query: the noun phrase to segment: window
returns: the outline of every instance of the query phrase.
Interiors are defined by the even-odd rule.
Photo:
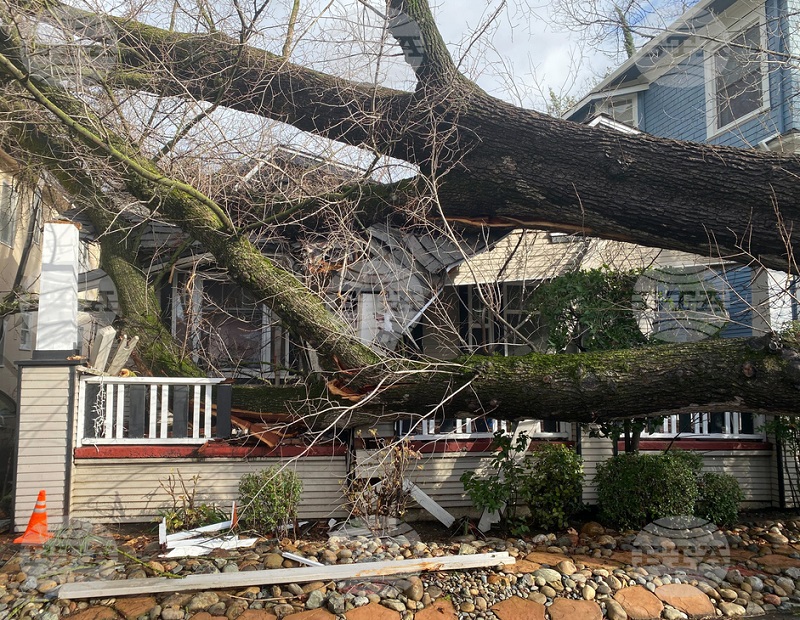
[[[642,439],[657,438],[672,438],[678,436],[685,439],[710,438],[724,439],[731,438],[764,439],[764,432],[760,430],[764,423],[763,416],[749,413],[731,412],[712,413],[679,414],[667,416],[663,422],[654,422],[642,435]]]
[[[531,348],[529,342],[537,339],[537,326],[525,309],[527,298],[532,289],[526,291],[524,285],[514,284],[492,284],[458,287],[460,307],[461,335],[466,352],[482,354],[500,353],[504,355],[519,355],[530,352]]]
[[[17,211],[18,193],[11,181],[5,179],[0,185],[0,243],[13,247],[16,233]]]
[[[610,97],[598,103],[595,109],[596,113],[603,114],[620,123],[633,127],[638,127],[637,94],[631,94],[633,95]]]
[[[32,350],[31,314],[27,312],[20,313],[19,340],[19,350]]]
[[[427,418],[414,422],[407,420],[399,420],[396,429],[397,434],[414,440],[463,439],[491,438],[496,431],[508,432],[510,426],[508,422],[491,418],[479,417],[480,418],[438,419]],[[569,423],[549,420],[536,420],[528,433],[535,438],[569,438]]]
[[[707,54],[706,67],[708,131],[712,135],[754,114],[768,106],[768,80],[766,64],[764,29],[760,21],[752,23],[728,42]]]
[[[190,346],[195,361],[228,377],[245,379],[256,378],[280,382],[289,378],[299,363],[296,348],[290,344],[287,331],[267,307],[253,299],[240,288],[226,281],[201,277],[196,274],[180,273],[173,282],[173,333]]]

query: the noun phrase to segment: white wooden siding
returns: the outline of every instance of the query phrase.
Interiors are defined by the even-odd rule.
[[[583,461],[585,477],[583,491],[583,502],[590,504],[596,504],[598,499],[594,479],[598,465],[607,460],[613,455],[613,447],[612,442],[609,438],[593,437],[589,437],[584,435],[581,439],[581,453]]]
[[[165,459],[88,459],[76,461],[73,478],[72,516],[100,522],[140,522],[155,520],[161,511],[171,506],[171,499],[159,482],[166,482],[169,475],[177,476],[178,471],[191,491],[193,475],[199,474],[197,501],[214,503],[229,511],[230,503],[238,497],[238,482],[242,475],[278,464],[283,464],[297,472],[303,482],[299,518],[323,518],[344,516],[345,512],[341,507],[341,488],[346,473],[344,456],[330,457],[303,457],[282,460],[275,458],[245,460],[216,458],[205,461]]]
[[[729,474],[736,478],[745,495],[745,499],[742,508],[751,508],[768,506],[772,504],[773,466],[774,460],[772,451],[719,451],[704,454],[703,471]]]
[[[71,367],[27,366],[21,368],[21,384],[18,421],[19,425],[19,437],[16,473],[14,512],[14,528],[16,532],[24,531],[35,506],[39,491],[43,489],[47,494],[48,524],[51,528],[61,524],[65,513],[65,487],[68,477],[68,422],[71,405],[69,401]]]

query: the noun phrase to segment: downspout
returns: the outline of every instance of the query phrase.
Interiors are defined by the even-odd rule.
[[[776,437],[775,440],[775,450],[777,462],[778,492],[779,507],[782,511],[786,509],[786,502],[784,472],[784,464],[783,460],[784,458],[781,440]]]

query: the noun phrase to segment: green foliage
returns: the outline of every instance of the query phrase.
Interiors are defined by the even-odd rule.
[[[634,347],[648,342],[639,327],[634,311],[634,286],[640,272],[619,272],[605,266],[587,271],[576,271],[562,275],[540,286],[529,302],[529,310],[539,315],[548,332],[548,348],[556,352],[566,352],[573,349],[583,352],[621,349]],[[624,422],[608,421],[599,425],[599,432],[616,442],[624,432],[627,446],[633,446],[630,440],[631,436],[638,437],[646,424],[646,419],[637,419]]]
[[[599,465],[595,481],[597,486],[601,521],[622,529],[639,528],[661,517],[693,514],[698,492],[696,473],[690,457],[675,451],[662,454],[620,454]]]
[[[263,533],[279,533],[287,531],[288,524],[296,518],[302,487],[302,482],[295,472],[284,467],[274,466],[263,470],[243,475],[239,483],[239,495],[241,510],[239,521],[241,525]]]
[[[697,478],[698,490],[699,494],[695,504],[694,513],[697,517],[702,517],[718,525],[731,525],[736,522],[740,504],[744,499],[744,495],[735,477],[726,474],[710,473],[700,474]]]
[[[527,444],[527,438],[522,432],[513,445],[511,436],[499,431],[494,434],[494,452],[488,473],[479,477],[476,472],[464,472],[460,479],[474,506],[480,510],[486,510],[499,513],[504,522],[516,525],[519,499],[526,473],[526,469],[523,455]]]
[[[581,351],[601,351],[628,348],[645,343],[646,339],[639,329],[633,310],[634,285],[639,274],[635,272],[618,272],[604,266],[598,269],[570,272],[540,286],[531,299],[528,309],[538,314],[548,329],[548,347],[557,352],[564,352],[572,345]]]
[[[511,436],[499,432],[493,437],[496,448],[488,473],[479,476],[474,472],[465,472],[460,479],[475,506],[479,509],[499,512],[506,529],[516,534],[522,534],[528,531],[530,526],[546,528],[565,527],[569,517],[581,507],[581,496],[583,477],[581,458],[574,451],[560,444],[547,444],[532,452],[525,451],[528,440],[523,432],[513,444]],[[526,519],[519,515],[521,508],[527,508],[531,514]]]
[[[178,470],[175,475],[169,475],[166,481],[160,481],[160,485],[171,499],[171,507],[163,509],[159,512],[160,516],[166,520],[167,532],[173,532],[185,529],[191,529],[222,521],[227,518],[224,512],[214,504],[199,502],[197,496],[197,489],[200,477],[197,473],[192,478],[189,485]]]
[[[545,444],[534,451],[529,460],[529,472],[524,489],[527,503],[530,510],[530,519],[535,526],[543,528],[563,528],[567,526],[568,518],[581,508],[582,489],[584,476],[581,457],[573,450],[562,444]]]

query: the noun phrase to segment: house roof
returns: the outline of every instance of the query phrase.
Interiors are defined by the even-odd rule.
[[[718,258],[700,256],[677,251],[657,249],[628,243],[570,235],[555,235],[542,231],[517,229],[504,237],[489,249],[472,257],[451,271],[451,285],[527,282],[548,280],[576,269],[587,270],[606,266],[614,270],[627,271],[652,267],[682,267],[702,265],[708,266],[719,265],[723,262]]]
[[[701,0],[670,25],[651,40],[606,77],[575,105],[563,115],[563,118],[572,119],[580,115],[592,101],[613,95],[622,95],[646,89],[651,81],[649,72],[658,67],[669,66],[688,52],[698,47],[698,34],[720,14],[740,0]]]

